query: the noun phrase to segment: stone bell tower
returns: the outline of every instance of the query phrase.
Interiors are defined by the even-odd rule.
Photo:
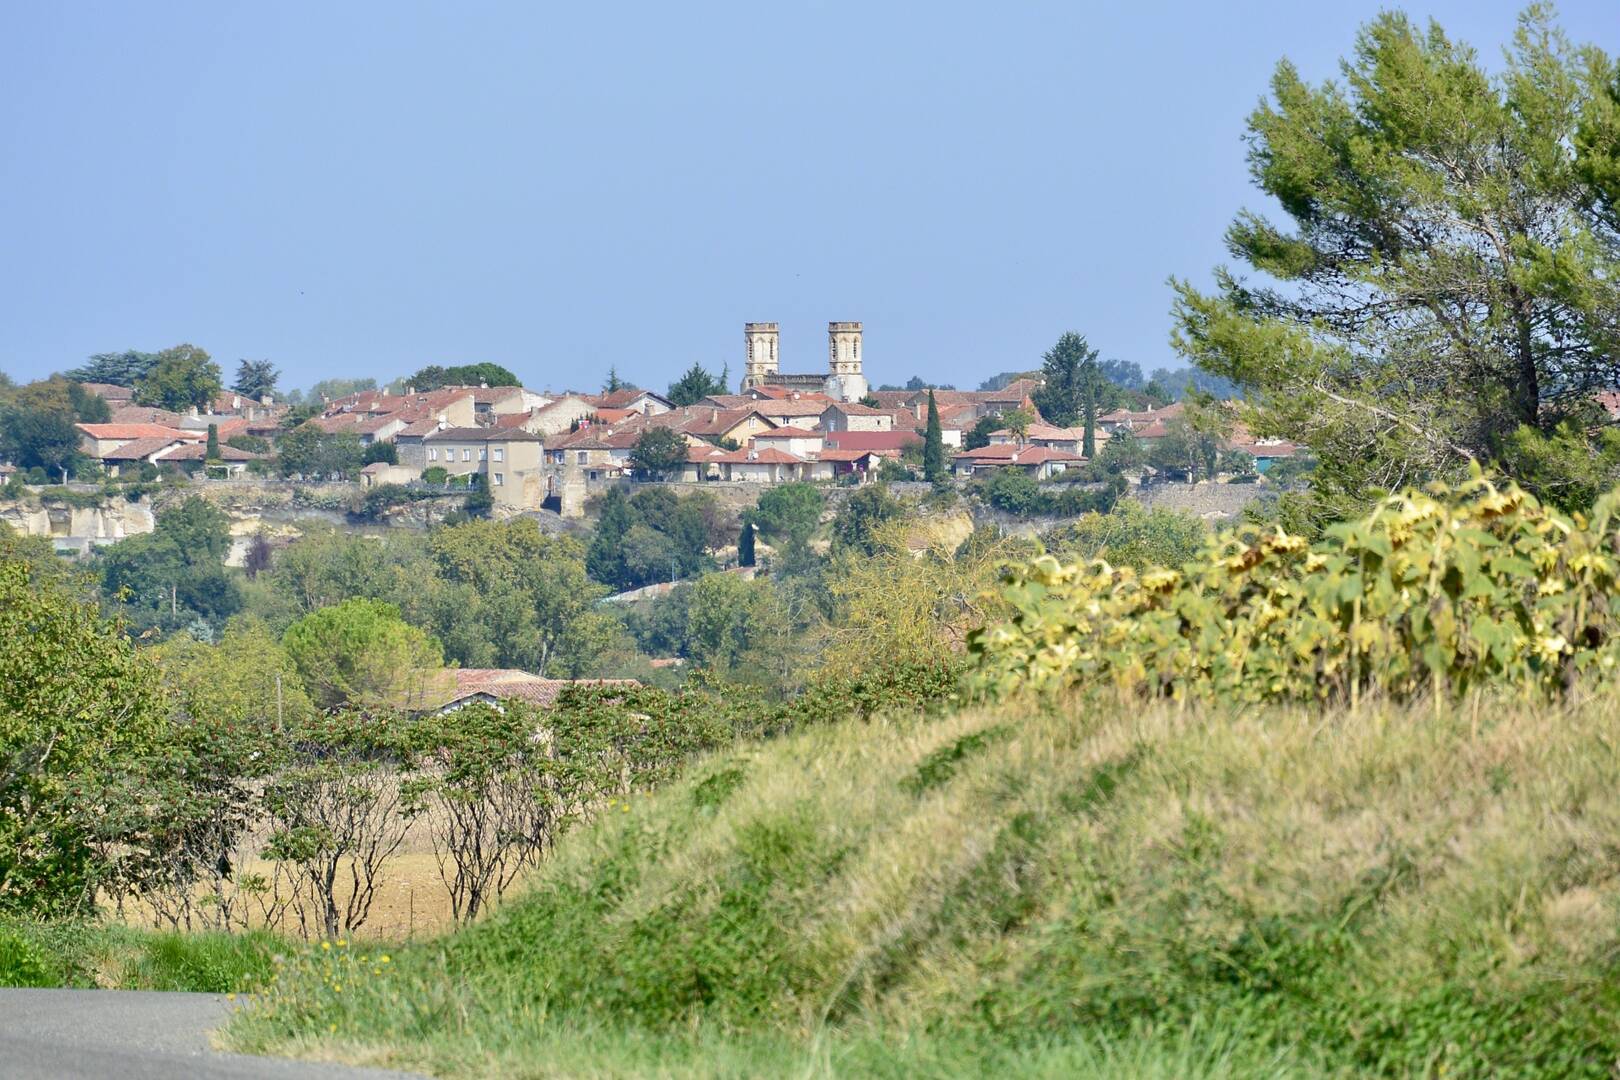
[[[868,384],[864,377],[861,351],[862,343],[862,324],[858,322],[830,322],[828,331],[829,341],[829,371],[826,383],[826,393],[836,400],[854,403],[868,394]]]
[[[779,325],[774,322],[745,323],[744,331],[746,348],[743,387],[747,388],[772,382],[779,372]]]

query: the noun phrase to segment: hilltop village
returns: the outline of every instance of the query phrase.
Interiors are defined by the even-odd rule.
[[[1014,373],[994,389],[870,389],[864,371],[861,322],[829,322],[825,372],[782,372],[778,323],[744,325],[743,377],[736,391],[701,372],[698,397],[623,385],[614,376],[602,391],[540,391],[519,385],[458,385],[378,387],[296,404],[222,389],[205,406],[176,410],[137,403],[131,387],[91,381],[80,385],[109,406],[105,421],[77,423],[83,457],[109,478],[139,479],[180,472],[194,478],[229,480],[253,476],[352,481],[366,489],[477,486],[501,512],[547,509],[577,517],[590,493],[619,480],[681,484],[865,483],[874,480],[964,480],[1007,469],[1041,481],[1055,480],[1106,455],[1110,443],[1129,439],[1133,482],[1155,471],[1189,480],[1197,478],[1200,457],[1208,457],[1206,478],[1257,476],[1300,450],[1292,442],[1254,437],[1233,418],[1206,446],[1154,457],[1155,447],[1197,439],[1185,417],[1186,403],[1115,389],[1114,407],[1087,416],[1056,418],[1043,415],[1043,372]],[[943,461],[924,468],[932,408]]]

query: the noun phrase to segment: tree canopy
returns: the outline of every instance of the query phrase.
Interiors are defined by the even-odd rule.
[[[232,388],[238,394],[257,400],[267,396],[273,397],[277,391],[278,371],[268,359],[258,360],[240,359]]]
[[[728,393],[726,370],[718,376],[712,375],[698,363],[694,362],[681,377],[669,385],[667,397],[677,407],[691,406],[706,397]]]
[[[444,665],[440,643],[401,618],[398,607],[381,601],[356,598],[316,611],[289,627],[282,642],[314,700],[324,708],[347,703],[363,706],[406,706],[423,704],[431,675]]]
[[[194,408],[207,411],[214,398],[222,389],[221,372],[205,350],[189,344],[182,344],[160,352],[155,362],[135,386],[136,398],[140,403],[179,412]]]
[[[1085,338],[1071,330],[1062,334],[1055,345],[1043,357],[1042,375],[1045,383],[1032,394],[1032,401],[1047,422],[1060,427],[1071,427],[1079,423],[1088,410],[1094,415],[1102,379],[1098,364],[1098,350],[1089,346]]]
[[[448,386],[474,386],[485,385],[493,387],[522,386],[521,380],[507,368],[491,362],[446,366],[430,365],[422,368],[402,381],[419,392],[426,392]]]
[[[1496,459],[1521,427],[1545,434],[1569,418],[1596,420],[1593,394],[1620,384],[1620,78],[1613,60],[1597,50],[1572,48],[1545,6],[1524,13],[1501,72],[1488,72],[1472,49],[1449,38],[1437,24],[1421,29],[1400,13],[1383,13],[1360,31],[1340,84],[1308,85],[1287,61],[1278,64],[1267,99],[1248,118],[1249,164],[1255,185],[1281,206],[1285,221],[1245,210],[1227,230],[1228,248],[1257,278],[1220,267],[1211,293],[1177,281],[1175,342],[1199,367],[1248,387],[1258,432],[1306,442],[1320,455],[1313,489],[1329,514],[1363,503],[1370,493],[1464,472],[1470,462]]]
[[[687,442],[681,434],[668,427],[651,427],[642,432],[632,448],[630,459],[631,466],[639,476],[650,479],[662,479],[678,473],[686,461]]]
[[[75,381],[102,383],[133,388],[148,374],[158,361],[159,354],[128,349],[117,353],[93,354],[83,366],[65,372],[66,377]]]

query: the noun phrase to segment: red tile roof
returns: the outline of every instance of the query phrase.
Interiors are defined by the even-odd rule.
[[[181,414],[173,411],[147,406],[124,405],[111,410],[109,422],[115,424],[152,424],[177,428],[183,419]]]
[[[752,407],[763,415],[769,417],[818,417],[832,404],[826,401],[800,400],[764,400],[753,402]]]
[[[116,448],[101,455],[102,461],[135,461],[144,459],[153,453],[177,444],[178,440],[166,437],[148,437],[129,441]]]
[[[719,457],[709,459],[719,464],[803,464],[805,459],[784,451],[768,447],[753,449],[744,449],[726,453]]]
[[[786,426],[759,433],[751,437],[755,439],[792,439],[823,438],[827,433],[815,430],[791,426]]]
[[[571,686],[640,686],[638,681],[630,679],[595,679],[577,680],[549,679],[516,669],[453,669],[447,673],[454,686],[436,708],[444,708],[480,695],[486,695],[501,700],[518,700],[546,707],[552,706],[564,690]]]
[[[878,450],[898,450],[908,445],[922,443],[925,439],[913,431],[863,432],[838,431],[825,433],[827,446],[843,449]]]
[[[83,433],[97,440],[106,440],[166,437],[181,440],[200,440],[206,438],[206,432],[188,431],[162,425],[145,423],[121,424],[90,424],[80,423],[75,426]]]
[[[836,409],[849,416],[865,416],[892,415],[892,413],[882,409],[874,408],[857,403],[836,402],[824,407],[823,411],[828,411]]]
[[[163,456],[162,461],[174,461],[205,460],[207,452],[206,444],[201,443],[188,443]],[[222,444],[218,449],[218,459],[224,461],[242,461],[259,460],[264,456]]]
[[[835,462],[852,462],[871,457],[881,457],[892,456],[887,451],[868,449],[847,449],[835,447],[827,447],[817,453],[817,460]]]

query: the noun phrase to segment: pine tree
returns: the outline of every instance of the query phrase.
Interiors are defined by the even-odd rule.
[[[925,480],[931,483],[937,484],[945,482],[948,477],[945,464],[945,457],[941,422],[934,393],[929,390],[923,458]]]
[[[738,560],[740,566],[751,567],[755,565],[755,530],[751,520],[745,520],[739,537],[738,548]]]

